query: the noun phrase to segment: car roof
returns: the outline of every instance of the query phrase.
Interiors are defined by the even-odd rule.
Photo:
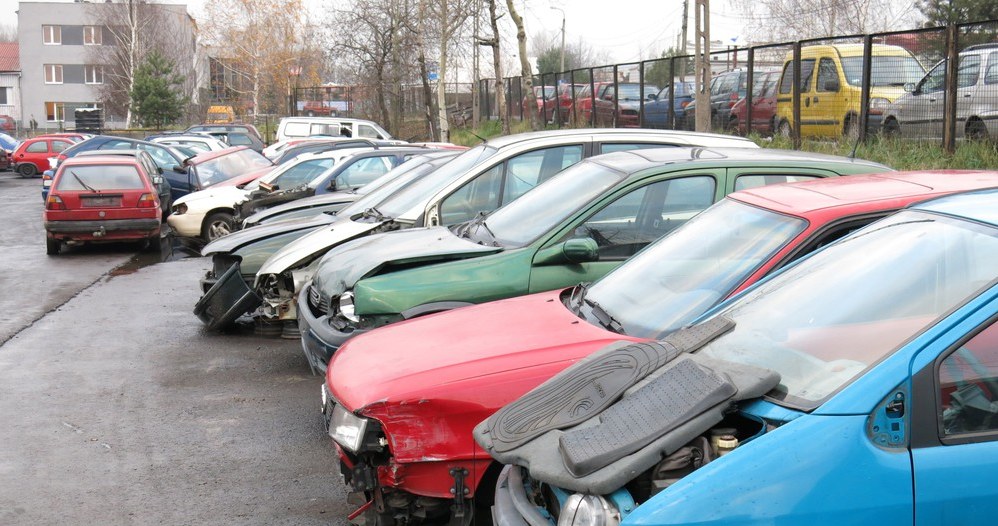
[[[76,156],[65,160],[60,163],[58,167],[81,165],[110,164],[124,164],[137,165],[141,163],[133,156],[116,154],[108,154],[106,155],[96,155]]]
[[[914,206],[913,208],[935,212],[962,218],[998,227],[998,209],[995,205],[998,194],[998,188],[980,191],[970,192],[938,198],[931,201]]]
[[[664,138],[670,137],[685,138],[708,137],[735,140],[743,140],[748,144],[755,145],[750,140],[736,136],[706,133],[671,130],[661,130],[637,128],[624,129],[604,128],[595,129],[575,129],[553,130],[521,133],[493,138],[488,140],[486,144],[498,148],[502,148],[510,145],[538,139],[562,137],[583,137],[590,136],[598,140],[608,140],[638,136],[656,136]]]
[[[77,156],[93,157],[98,156],[131,156],[133,157],[148,153],[141,150],[131,149],[113,149],[111,150],[91,150],[80,152]]]
[[[583,161],[599,163],[618,171],[633,174],[667,165],[686,163],[693,165],[708,164],[723,166],[732,164],[751,163],[763,164],[768,162],[791,163],[816,167],[820,164],[833,164],[845,166],[860,166],[878,168],[888,173],[891,168],[866,160],[788,150],[769,149],[727,148],[675,146],[669,147],[640,149],[614,152],[593,157]]]
[[[864,44],[860,43],[850,43],[848,44],[824,44],[805,46],[801,48],[801,52],[802,56],[808,56],[819,53],[827,53],[836,52],[841,56],[845,56],[849,57],[860,56],[864,55]],[[911,56],[911,53],[904,48],[900,46],[881,44],[872,44],[871,53],[875,56]],[[792,51],[787,55],[792,57]]]
[[[247,150],[251,148],[243,145],[238,146],[233,146],[220,150],[216,150],[202,153],[190,159],[188,164],[199,164],[234,152],[240,150]]]
[[[858,212],[864,209],[884,209],[885,203],[899,209],[915,201],[928,199],[941,194],[987,188],[998,188],[998,171],[910,171],[874,174],[852,175],[834,178],[826,178],[790,184],[778,184],[744,190],[730,194],[730,198],[792,215],[805,216],[819,211],[845,207],[856,207]]]

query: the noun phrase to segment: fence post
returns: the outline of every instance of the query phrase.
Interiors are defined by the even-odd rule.
[[[639,103],[638,126],[644,128],[644,103],[645,99],[644,88],[645,83],[644,78],[645,61],[641,61],[639,64]]]
[[[569,89],[570,89],[571,111],[566,120],[573,128],[576,124],[577,119],[576,110],[576,101],[575,78],[575,71],[574,69],[569,72],[569,80],[570,84]]]
[[[801,104],[800,95],[801,67],[801,41],[795,41],[793,51],[793,71],[792,102],[792,117],[793,123],[791,127],[791,136],[793,148],[800,150],[802,143],[802,137],[800,128],[801,120]]]
[[[873,38],[871,34],[864,36],[863,65],[861,88],[859,124],[857,143],[866,141],[867,131],[869,123],[869,111],[872,71],[872,52]]]
[[[675,57],[670,57],[669,62],[669,96],[667,114],[668,116],[666,124],[668,129],[676,129],[675,114],[675,93],[676,89],[675,80]]]
[[[594,72],[594,68],[589,68],[590,78],[590,127],[595,128],[596,126],[595,98],[596,95],[595,90]]]
[[[956,120],[956,102],[958,79],[957,27],[953,22],[947,26],[946,49],[946,65],[943,122],[943,150],[950,154],[955,153]]]
[[[753,107],[754,73],[754,48],[748,47],[747,64],[746,88],[745,105],[745,129],[744,136],[748,136],[751,132],[753,128]],[[738,134],[741,132],[736,128],[733,133]],[[737,50],[736,52],[736,61],[737,59]]]
[[[614,91],[612,116],[611,123],[613,128],[617,128],[617,116],[619,109],[618,103],[619,99],[618,64],[613,64],[613,79]],[[594,114],[595,112],[595,106],[594,108]]]

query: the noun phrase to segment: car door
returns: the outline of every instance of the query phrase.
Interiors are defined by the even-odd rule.
[[[21,163],[29,163],[35,165],[39,172],[48,169],[49,145],[48,141],[44,139],[39,139],[27,145],[22,152],[19,153],[16,162]]]
[[[982,69],[982,55],[971,54],[959,56],[957,79],[957,135],[960,136],[964,130],[966,120],[977,104],[978,87]]]
[[[394,165],[395,155],[387,153],[383,155],[377,155],[355,159],[336,176],[336,186],[331,188],[330,185],[321,185],[328,191],[359,188],[388,172]]]
[[[913,466],[915,524],[991,524],[998,515],[998,321],[994,316],[998,300],[992,299],[991,304],[972,316],[969,327],[975,327],[964,338],[965,330],[950,331],[922,353],[945,349],[917,374],[913,382],[914,386],[911,457]],[[981,324],[980,318],[991,317]]]
[[[666,234],[722,197],[725,185],[723,169],[689,171],[667,174],[639,185],[621,189],[594,204],[585,214],[581,214],[547,240],[535,254],[535,263],[531,270],[529,292],[548,290],[598,279],[656,239]],[[544,264],[546,253],[557,249],[571,239],[593,239],[598,247],[598,258],[594,261],[577,263]]]
[[[839,69],[832,57],[822,57],[818,60],[817,67],[816,78],[814,82],[802,80],[801,114],[802,122],[802,130],[805,135],[812,136],[834,137],[842,133],[844,116],[849,110],[842,106],[842,101],[835,95],[842,89],[839,73]],[[802,67],[802,73],[808,70]]]
[[[509,158],[488,168],[439,201],[438,206],[441,225],[451,225],[470,220],[481,212],[490,212],[514,200],[530,189],[564,169],[580,161],[585,156],[585,146],[581,144],[570,144],[530,150]],[[429,207],[431,220],[433,215],[431,202]]]

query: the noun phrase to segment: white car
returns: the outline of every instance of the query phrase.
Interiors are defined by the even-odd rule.
[[[202,152],[222,150],[230,146],[216,138],[205,134],[192,134],[190,135],[171,135],[154,138],[150,141],[162,144],[185,146],[196,150]]]
[[[188,194],[176,200],[166,221],[178,237],[199,238],[206,242],[210,242],[232,231],[236,204],[248,199],[253,192],[262,188],[270,191],[298,187],[323,176],[340,164],[345,158],[361,152],[371,151],[371,148],[358,148],[316,153],[304,154],[280,166],[257,180],[242,186],[225,186],[213,187]]]

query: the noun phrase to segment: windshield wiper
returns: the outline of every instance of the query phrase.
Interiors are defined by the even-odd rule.
[[[573,288],[569,298],[569,307],[576,315],[580,314],[584,299],[588,289],[589,283],[580,283]]]
[[[585,304],[589,305],[593,314],[603,327],[613,332],[620,334],[625,334],[623,326],[610,314],[596,302],[592,300],[583,298]]]
[[[363,211],[362,217],[369,218],[373,218],[379,221],[384,221],[389,218],[385,216],[375,207],[373,206]]]
[[[488,212],[480,211],[472,220],[468,222],[466,227],[461,237],[466,237],[470,239],[472,228],[475,227],[481,226],[493,241],[492,243],[495,247],[500,245],[495,242],[496,238],[494,234],[485,222]],[[477,234],[478,230],[476,227],[475,231]]]
[[[94,193],[101,193],[96,189],[89,185],[79,176],[74,172],[70,171],[71,175],[84,187],[88,190]]]

